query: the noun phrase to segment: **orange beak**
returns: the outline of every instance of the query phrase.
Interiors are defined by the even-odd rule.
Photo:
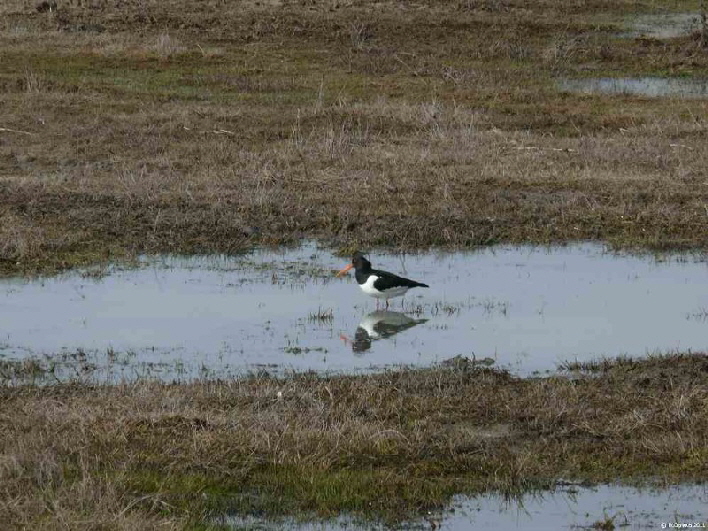
[[[336,276],[339,277],[343,276],[345,274],[350,270],[353,268],[353,264],[350,263],[344,268],[338,272]]]

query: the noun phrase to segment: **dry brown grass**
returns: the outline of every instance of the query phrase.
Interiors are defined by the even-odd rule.
[[[192,527],[224,512],[311,516],[344,512],[395,521],[447,502],[452,494],[496,491],[513,494],[552,485],[557,480],[643,482],[669,482],[705,479],[708,469],[708,359],[703,353],[604,363],[588,376],[518,379],[501,372],[458,364],[454,368],[396,371],[367,376],[321,377],[305,374],[283,379],[260,377],[179,385],[146,382],[120,386],[57,385],[50,387],[3,387],[0,391],[0,484],[0,519],[15,528],[135,529]]]
[[[627,247],[705,247],[706,237],[707,105],[705,101],[559,94],[553,79],[567,75],[693,74],[705,71],[708,59],[695,35],[667,40],[614,38],[612,21],[632,12],[651,12],[655,6],[629,2],[497,1],[406,3],[330,2],[198,2],[59,2],[56,11],[39,13],[25,0],[7,0],[0,9],[0,218],[17,226],[0,229],[0,270],[6,273],[49,269],[136,252],[231,252],[253,244],[290,242],[304,236],[326,239],[334,245],[439,246],[462,247],[499,242],[545,242],[600,238]]]

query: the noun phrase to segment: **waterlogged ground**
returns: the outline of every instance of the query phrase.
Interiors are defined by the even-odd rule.
[[[708,79],[701,77],[665,77],[655,76],[621,77],[599,77],[565,78],[557,80],[557,86],[560,91],[566,93],[610,95],[628,95],[652,97],[668,97],[692,99],[708,97]],[[648,39],[653,40],[674,39],[700,31],[700,17],[695,13],[663,13],[658,15],[636,15],[625,20],[626,31],[619,32],[618,37],[632,39]]]
[[[627,19],[625,23],[627,30],[620,33],[620,37],[633,38],[658,39],[671,39],[683,36],[689,35],[693,32],[700,30],[700,17],[698,13],[688,13],[666,13],[647,15],[635,15]]]
[[[504,367],[522,376],[557,369],[564,361],[588,361],[603,356],[632,355],[708,348],[708,295],[705,290],[708,268],[699,256],[653,256],[617,255],[594,243],[553,248],[501,247],[465,253],[392,254],[371,253],[373,265],[428,283],[431,288],[412,290],[403,301],[395,298],[389,311],[377,311],[375,301],[362,294],[352,276],[340,280],[333,275],[348,261],[310,243],[299,248],[275,251],[261,250],[241,256],[142,258],[136,268],[112,267],[39,280],[5,279],[0,282],[0,353],[5,361],[24,360],[25,375],[51,370],[50,380],[76,377],[115,380],[147,376],[169,379],[228,375],[263,369],[273,372],[293,370],[358,371],[400,364],[423,366],[460,355]]]
[[[0,144],[0,274],[55,270],[133,252],[239,251],[262,242],[292,242],[303,235],[410,248],[607,238],[628,248],[706,248],[706,66],[697,5],[548,1],[544,2],[390,3],[244,2],[230,10],[216,0],[100,3],[68,2],[41,14],[26,0],[0,2],[2,137]],[[706,363],[705,350],[708,309],[703,258],[615,256],[594,245],[555,249],[505,248],[455,255],[372,255],[375,264],[429,283],[432,288],[412,293],[397,313],[377,314],[352,281],[332,278],[344,262],[312,245],[299,250],[215,258],[145,258],[136,269],[107,268],[40,281],[4,280],[0,282],[0,382],[192,378],[258,372],[253,378],[200,380],[183,384],[1,386],[0,444],[2,487],[0,522],[17,529],[90,527],[123,530],[202,528],[204,514],[288,515],[351,514],[393,522],[420,515],[420,508],[446,506],[454,493],[526,492],[571,480],[591,484],[656,478],[658,485],[706,480]],[[661,528],[663,524],[705,524],[705,489],[684,487],[657,494],[603,486],[524,500],[523,507],[492,497],[455,500],[453,514],[432,515],[422,526],[450,528]],[[562,362],[675,350],[682,354],[597,364],[574,378],[521,378],[467,364],[330,378],[301,374],[279,380],[263,374],[304,369],[357,372],[396,363],[425,365],[460,354],[526,375],[555,369]],[[557,81],[581,78],[581,85],[550,89]]]
[[[636,95],[640,96],[657,97],[700,98],[708,97],[708,78],[691,78],[639,77],[635,78],[627,77],[614,78],[610,77],[565,79],[558,80],[558,86],[561,91],[586,94]]]
[[[688,524],[693,528],[703,529],[708,526],[705,509],[708,503],[708,489],[703,485],[682,485],[660,490],[640,489],[611,485],[605,485],[589,488],[572,486],[560,487],[551,493],[524,496],[516,500],[506,500],[496,495],[487,495],[473,498],[458,496],[445,514],[429,516],[411,527],[455,531],[463,531],[471,529],[515,529],[529,531],[539,531],[569,529],[663,529]],[[269,524],[254,518],[225,518],[222,523],[231,524],[234,529],[250,528],[263,529],[288,529],[300,531],[370,530],[379,528],[370,524],[361,525],[343,518],[325,523],[301,524],[280,521]]]

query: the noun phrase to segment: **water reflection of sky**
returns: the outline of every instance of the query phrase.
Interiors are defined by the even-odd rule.
[[[374,300],[361,293],[353,278],[335,279],[333,273],[347,262],[310,244],[298,249],[274,252],[262,251],[240,257],[150,258],[138,269],[116,269],[100,279],[73,274],[29,282],[16,279],[0,280],[0,355],[9,358],[83,350],[96,353],[98,364],[106,351],[133,352],[126,364],[179,362],[187,375],[206,368],[223,374],[276,364],[280,369],[361,370],[395,364],[426,365],[458,354],[488,358],[521,374],[554,369],[562,360],[587,360],[600,356],[633,355],[708,347],[708,269],[705,262],[675,256],[659,262],[652,257],[622,256],[605,252],[601,245],[580,245],[553,248],[501,247],[474,252],[400,255],[377,253],[369,255],[374,265],[430,284],[430,289],[414,289],[403,299],[393,299],[390,314],[378,323]]]

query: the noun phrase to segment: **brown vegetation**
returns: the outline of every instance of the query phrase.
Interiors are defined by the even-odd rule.
[[[706,173],[708,158],[706,100],[561,94],[554,85],[556,77],[582,75],[690,75],[707,70],[708,59],[696,34],[668,40],[617,38],[620,17],[654,8],[637,2],[493,1],[445,2],[275,1],[226,3],[217,1],[58,1],[57,8],[40,12],[26,0],[6,0],[0,12],[0,272],[48,270],[140,252],[232,252],[254,244],[290,243],[304,236],[321,238],[335,245],[383,245],[409,249],[430,246],[464,247],[499,242],[545,242],[600,238],[628,247],[704,247],[708,239]]]
[[[59,385],[48,387],[0,387],[0,521],[15,528],[124,529],[179,528],[207,524],[212,516],[230,512],[270,515],[328,516],[341,512],[398,521],[448,502],[452,494],[494,491],[511,494],[552,486],[558,479],[580,481],[668,482],[705,479],[708,467],[708,358],[702,354],[604,362],[586,376],[521,379],[459,360],[448,368],[394,371],[368,376],[319,377],[308,373],[281,380],[264,376],[180,385],[146,382],[117,386]]]

